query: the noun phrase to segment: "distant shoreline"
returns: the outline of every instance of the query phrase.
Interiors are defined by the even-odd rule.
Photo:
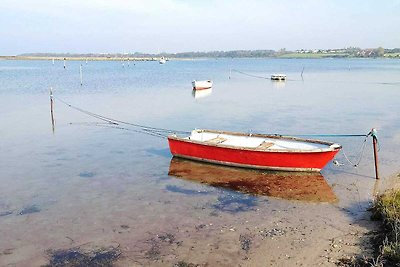
[[[335,59],[333,58],[341,59],[345,58],[350,59],[400,59],[400,56],[396,57],[392,56],[374,57],[356,57],[336,55],[326,55],[322,56],[318,55],[305,55],[301,54],[299,55],[289,54],[287,55],[278,56],[270,57],[190,57],[186,58],[178,57],[168,57],[167,60],[177,60],[181,61],[192,60],[217,59],[278,59]],[[161,60],[161,57],[89,57],[73,56],[65,57],[59,56],[55,57],[47,56],[0,56],[0,60],[48,60],[63,61],[64,59],[68,61],[133,61],[157,61]]]
[[[68,57],[61,57],[39,56],[0,56],[0,60],[48,60],[63,61],[64,59],[70,61],[124,61],[158,61],[162,58],[158,57],[156,58],[146,57],[123,57],[125,58],[119,57],[81,57],[77,56],[77,57],[72,56]],[[188,60],[186,59],[180,58],[177,60]],[[175,57],[174,60],[176,60]]]
[[[303,59],[338,58],[396,58],[400,59],[400,48],[395,48],[391,49],[379,47],[380,48],[369,48],[363,49],[355,47],[347,47],[349,48],[331,49],[303,49],[292,51],[287,50],[283,48],[278,51],[272,50],[240,50],[224,51],[190,52],[168,53],[164,52],[155,54],[138,52],[130,53],[53,53],[49,52],[45,53],[28,53],[13,55],[0,55],[0,59],[17,60],[80,60],[111,61],[129,60],[136,61],[158,61],[161,59],[185,60],[206,59],[255,58],[253,59],[274,58]]]

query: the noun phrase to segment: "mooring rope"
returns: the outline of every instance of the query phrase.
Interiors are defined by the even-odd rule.
[[[265,79],[270,79],[270,77],[267,77],[255,75],[244,72],[234,69],[230,70],[234,72],[235,72],[248,76],[256,78]]]
[[[357,168],[362,160],[366,145],[366,142],[368,138],[371,134],[371,132],[366,135],[365,136],[364,140],[361,146],[357,157],[356,158],[358,157],[358,159],[355,163],[350,160],[343,149],[342,148],[342,152],[345,158],[353,167]]]
[[[55,99],[56,99],[67,106],[87,115],[106,122],[112,125],[114,125],[114,128],[120,128],[121,129],[134,131],[140,133],[147,134],[160,137],[165,137],[169,134],[177,133],[184,134],[188,134],[191,132],[185,131],[177,130],[161,128],[148,126],[119,120],[108,117],[88,111],[75,106],[67,102],[60,98],[53,95],[51,96]],[[135,127],[140,128],[140,130],[136,130],[125,128],[120,126],[116,127],[116,125],[121,125],[119,124],[123,124]]]
[[[231,71],[236,72],[240,74],[245,75],[251,77],[262,79],[265,79],[270,80],[271,78],[272,77],[260,76],[256,75],[241,71],[235,69],[231,69]],[[300,81],[302,80],[287,79],[287,78],[284,80],[289,81]]]
[[[365,134],[301,134],[289,135],[275,134],[273,135],[280,136],[288,136],[305,137],[364,137],[367,135]]]
[[[100,115],[80,108],[72,105],[69,103],[51,94],[51,98],[56,99],[67,106],[87,115],[103,121],[107,122],[107,124],[96,123],[93,125],[101,127],[112,128],[140,133],[162,138],[167,138],[168,135],[172,133],[189,134],[191,133],[187,131],[176,130],[147,126],[123,121]],[[380,146],[376,135],[376,131],[373,129],[367,134],[309,134],[291,135],[289,136],[306,137],[361,137],[361,136],[365,137],[358,154],[357,159],[355,163],[350,160],[343,149],[341,150],[343,154],[345,159],[354,167],[358,167],[363,157],[366,145],[366,142],[369,136],[376,138],[378,146],[378,150],[380,150]],[[123,124],[135,127],[140,129],[133,129],[120,126],[120,124]],[[282,136],[288,136],[290,135],[273,134],[269,135]],[[339,165],[343,165],[334,160],[334,164]],[[84,123],[87,125],[92,125],[89,123]]]
[[[73,125],[78,125],[93,126],[106,128],[110,128],[122,130],[130,131],[143,134],[151,135],[157,137],[163,138],[167,138],[168,135],[161,134],[156,132],[152,132],[140,130],[132,129],[124,127],[113,125],[115,124],[103,123],[92,122],[80,123],[73,123],[71,122],[68,124]]]
[[[345,81],[315,81],[313,82],[326,83],[352,83],[371,84],[391,85],[400,85],[400,82],[369,82]],[[272,79],[269,77],[256,75],[238,70],[234,69],[231,69],[232,72],[234,72],[247,76],[255,78],[264,79]],[[286,78],[285,80],[287,81],[291,81],[300,82],[304,81],[303,76],[303,74],[304,68],[301,73],[302,80],[296,79],[290,79]]]
[[[279,136],[285,136],[306,137],[343,137],[347,138],[348,137],[365,137],[363,142],[357,154],[356,158],[358,158],[355,163],[351,161],[345,152],[343,148],[341,150],[347,162],[351,164],[354,167],[358,167],[363,157],[366,145],[366,142],[369,136],[375,136],[376,139],[376,132],[372,131],[368,132],[370,133],[364,134],[310,134],[288,135],[274,134],[272,135]],[[343,165],[345,165],[340,163],[336,160],[334,160],[334,164],[339,166]],[[378,143],[378,151],[380,150],[379,141]]]

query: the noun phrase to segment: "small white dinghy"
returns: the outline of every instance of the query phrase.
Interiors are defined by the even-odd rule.
[[[286,75],[284,74],[272,74],[271,76],[271,80],[278,81],[285,81],[286,79]]]
[[[192,80],[192,85],[194,90],[197,90],[208,89],[212,87],[213,83],[211,80],[207,80],[199,81],[194,80],[193,82]]]

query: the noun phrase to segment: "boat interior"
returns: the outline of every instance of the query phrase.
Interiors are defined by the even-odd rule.
[[[296,150],[309,151],[326,149],[333,146],[326,144],[324,144],[307,142],[282,138],[271,138],[246,135],[243,136],[226,133],[222,133],[210,132],[202,130],[193,130],[189,136],[184,139],[202,142],[209,144],[216,145],[230,146],[234,147],[243,148],[251,148],[259,150]]]

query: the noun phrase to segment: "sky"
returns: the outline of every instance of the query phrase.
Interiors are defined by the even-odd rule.
[[[0,0],[0,55],[14,55],[33,52],[80,53],[122,53],[145,52],[151,53],[164,52],[172,53],[190,51],[214,51],[270,49],[277,50],[284,48],[288,50],[342,48],[351,46],[365,48],[385,47],[390,48],[400,47],[400,0],[234,0],[53,0]]]

